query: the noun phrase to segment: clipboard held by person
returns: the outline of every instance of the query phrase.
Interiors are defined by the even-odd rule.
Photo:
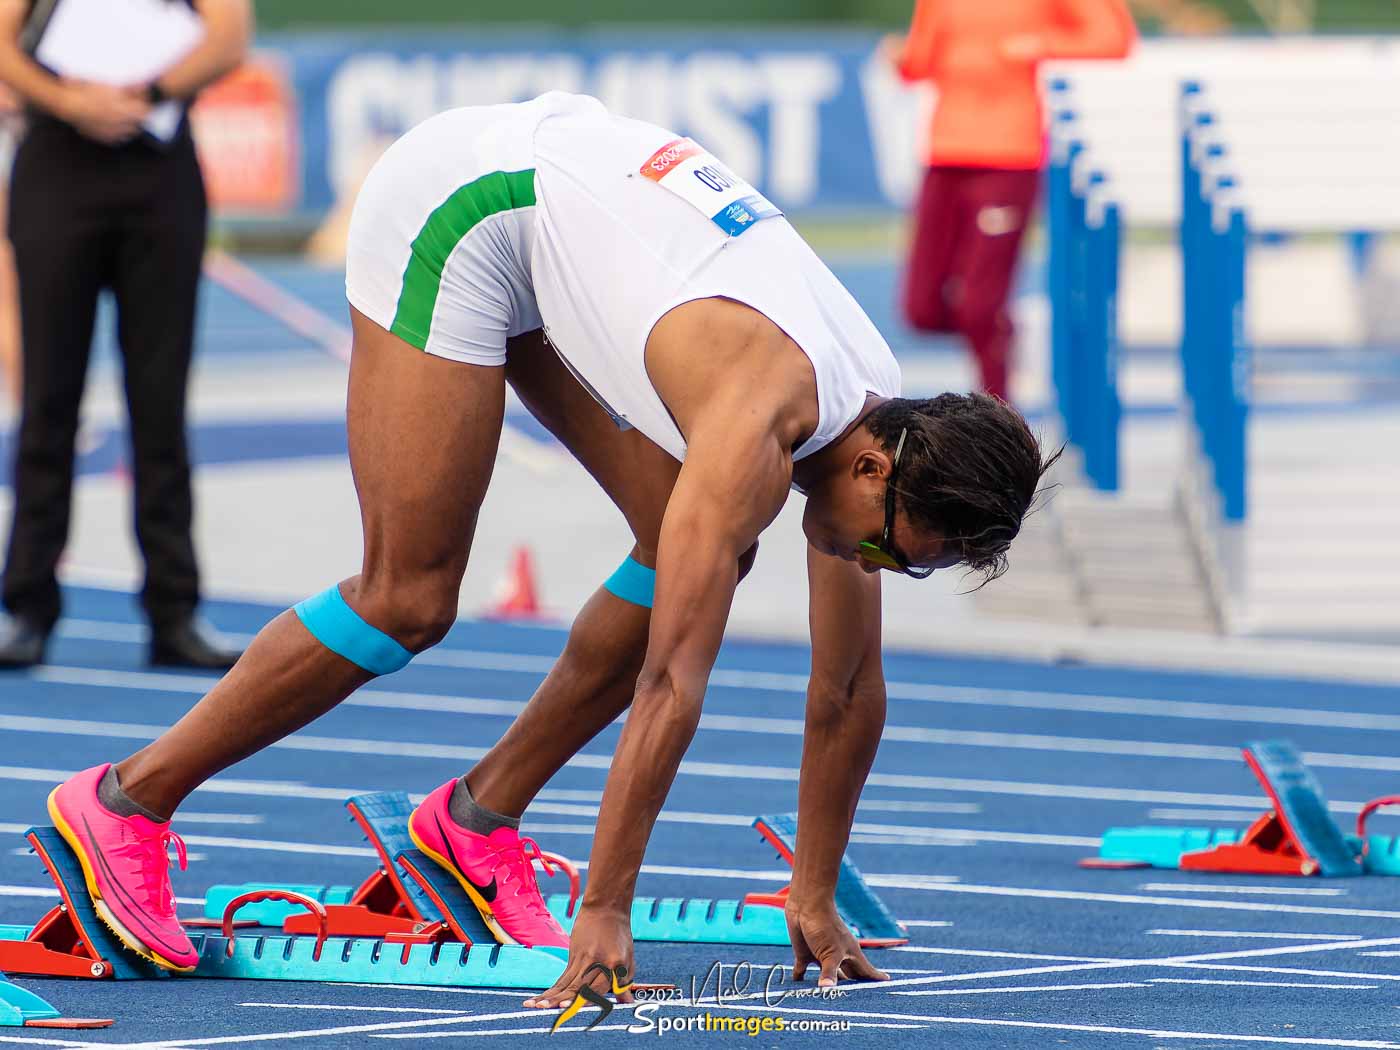
[[[150,82],[194,49],[204,37],[203,19],[183,0],[36,0],[20,38],[21,45],[41,65],[60,76],[120,86]],[[172,100],[154,106],[144,125],[146,133],[162,144],[171,141],[178,131],[184,114],[184,103]]]

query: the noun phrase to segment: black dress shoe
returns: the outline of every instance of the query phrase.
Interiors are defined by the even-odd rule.
[[[21,617],[11,617],[0,623],[0,669],[16,669],[30,667],[43,662],[47,643],[51,629],[31,620]]]
[[[150,663],[155,666],[181,667],[211,670],[226,670],[232,667],[242,655],[241,651],[223,648],[213,630],[197,619],[192,617],[153,628],[150,653]]]

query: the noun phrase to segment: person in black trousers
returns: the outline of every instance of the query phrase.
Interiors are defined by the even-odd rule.
[[[190,3],[206,23],[202,43],[148,84],[114,87],[54,77],[25,53],[19,43],[31,0],[0,0],[0,79],[28,102],[29,129],[17,152],[11,186],[10,230],[19,278],[23,368],[21,421],[14,475],[14,513],[3,577],[3,602],[11,617],[0,631],[0,668],[40,663],[62,605],[55,570],[68,535],[78,413],[87,371],[97,299],[104,287],[114,292],[131,428],[136,533],[147,567],[141,601],[152,626],[151,663],[226,669],[239,654],[221,650],[196,617],[200,583],[192,539],[192,497],[185,429],[185,407],[207,215],[204,186],[186,118],[171,142],[159,142],[142,132],[142,123],[153,106],[169,99],[187,103],[199,89],[236,67],[246,52],[252,21],[249,0],[167,0]]]

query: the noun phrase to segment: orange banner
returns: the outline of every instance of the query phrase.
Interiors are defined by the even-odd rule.
[[[202,92],[191,113],[192,126],[213,210],[236,214],[279,215],[291,210],[299,201],[301,191],[299,119],[295,95],[283,64],[273,55],[255,52],[243,66]]]

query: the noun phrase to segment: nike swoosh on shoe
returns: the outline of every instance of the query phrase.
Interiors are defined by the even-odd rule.
[[[148,926],[146,911],[124,886],[119,882],[96,841],[89,823],[84,815],[83,822],[94,857],[101,866],[111,886],[118,890],[150,939],[149,943],[155,944],[167,950],[179,951],[178,947],[174,947],[161,938],[160,933]]]
[[[447,849],[449,858],[453,864],[463,876],[477,891],[487,903],[493,902],[497,894],[497,881],[494,877],[488,886],[483,886],[476,883],[467,872],[465,868],[456,857],[450,839],[442,825],[439,817],[435,813],[434,818],[440,836]]]

